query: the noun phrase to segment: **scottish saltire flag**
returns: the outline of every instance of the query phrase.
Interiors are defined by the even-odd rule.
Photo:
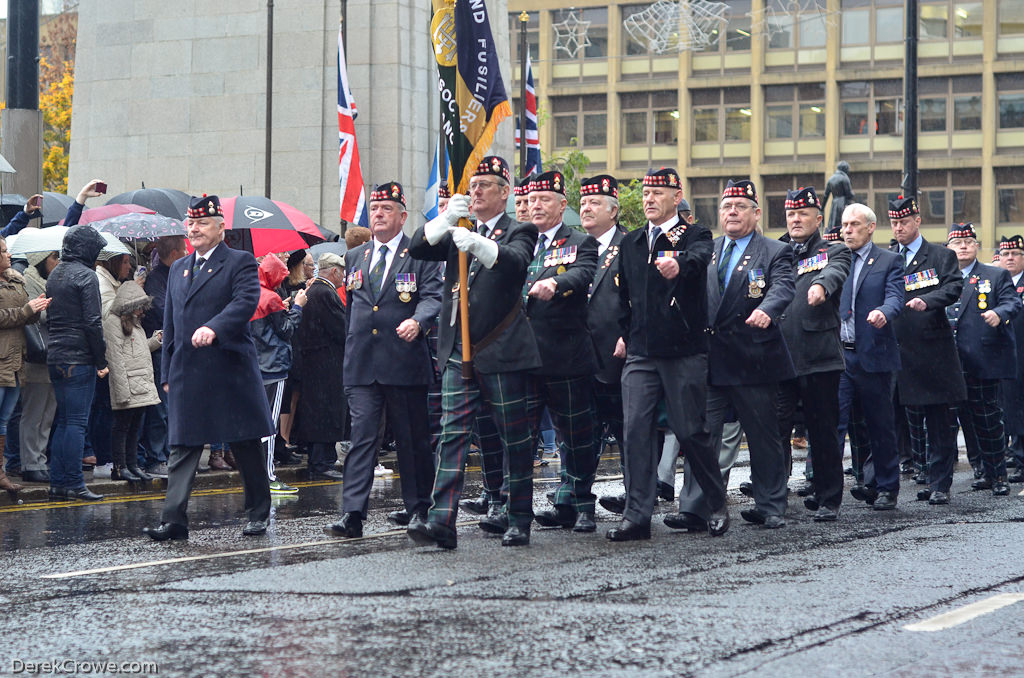
[[[347,222],[368,226],[368,216],[366,208],[365,193],[355,133],[354,120],[357,115],[357,108],[352,96],[348,80],[343,44],[342,32],[339,27],[338,40],[338,111],[339,145],[340,218]]]
[[[521,169],[521,176],[526,177],[532,174],[542,172],[542,163],[539,142],[537,112],[537,105],[532,72],[532,65],[530,56],[527,51],[526,72],[526,91],[525,95],[526,133],[527,152],[526,159],[526,167]],[[520,117],[516,116],[515,146],[518,150],[521,142],[519,126]]]
[[[448,162],[447,151],[439,134],[435,149],[430,175],[425,193],[423,213],[428,220],[436,218],[439,213],[439,187],[442,182],[447,181],[448,173]]]

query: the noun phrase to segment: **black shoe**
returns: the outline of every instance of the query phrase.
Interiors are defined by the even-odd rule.
[[[820,506],[816,511],[813,517],[814,522],[835,522],[838,518],[838,512],[830,507],[824,506]],[[876,504],[877,506],[877,499]]]
[[[924,488],[917,491],[917,499],[920,501],[928,501],[932,494],[932,490],[929,488]]]
[[[76,499],[88,501],[95,501],[103,499],[103,495],[92,493],[87,487],[83,486],[79,488],[69,489],[66,490],[66,497],[70,499]]]
[[[170,523],[162,523],[157,527],[153,528],[147,527],[143,527],[143,533],[150,537],[153,541],[180,540],[187,540],[189,537],[189,531],[187,527],[182,525]]]
[[[816,496],[813,495],[805,497],[803,504],[807,510],[814,512],[818,511],[821,507],[818,501]]]
[[[660,499],[670,502],[674,501],[675,495],[674,486],[659,480],[657,483],[657,494]]]
[[[878,491],[874,488],[858,484],[851,487],[850,492],[851,496],[859,501],[863,501],[869,505],[873,505],[878,495]]]
[[[391,512],[387,514],[387,520],[391,523],[400,526],[408,526],[413,516],[405,509],[402,509]]]
[[[22,473],[22,482],[49,483],[50,479],[48,471],[44,470],[27,470]]]
[[[1019,469],[1016,472],[1010,475],[1006,480],[1010,483],[1024,483],[1024,469],[1017,468]]]
[[[503,507],[498,505],[494,505],[489,508],[487,515],[480,519],[479,524],[480,529],[490,534],[502,535],[508,530],[509,526],[508,516]]]
[[[851,476],[856,475],[852,466],[851,466],[844,468],[844,475],[849,475]]]
[[[243,527],[242,534],[245,536],[256,536],[265,534],[269,523],[265,520],[256,520],[254,521],[250,521]]]
[[[740,492],[745,496],[753,498],[754,496],[752,483],[749,481],[744,481],[740,483],[739,488]]]
[[[138,476],[126,467],[114,467],[111,471],[110,479],[116,481],[141,482],[142,478]]]
[[[285,452],[287,453],[276,456],[274,462],[276,466],[293,466],[301,464],[305,462],[305,459],[297,455],[290,452]]]
[[[692,513],[686,512],[666,514],[663,519],[663,523],[670,528],[678,530],[684,530],[694,532],[702,532],[710,529],[707,521]]]
[[[580,512],[573,526],[572,531],[576,533],[592,533],[596,531],[596,524],[593,512]]]
[[[48,498],[52,500],[67,499],[67,488],[55,487],[51,486],[48,491]]]
[[[728,530],[730,526],[730,517],[727,507],[723,506],[720,510],[712,513],[707,521],[708,527],[708,532],[711,537],[723,536]]]
[[[626,497],[625,493],[620,495],[610,496],[604,496],[599,498],[599,504],[608,511],[620,515],[624,513],[626,501]]]
[[[813,495],[814,491],[813,483],[809,480],[806,480],[801,483],[797,489],[797,495],[801,497],[807,497]]]
[[[477,515],[483,515],[487,513],[490,503],[488,496],[484,494],[476,499],[465,499],[460,501],[459,504],[460,508],[470,513]]]
[[[317,471],[310,468],[307,472],[309,480],[321,480],[340,481],[344,479],[343,473],[333,469],[329,469],[322,471]]]
[[[142,482],[151,482],[154,478],[148,474],[137,465],[128,464],[127,469],[128,471],[133,474]]]
[[[619,525],[608,530],[605,537],[611,541],[619,542],[639,540],[646,540],[651,538],[651,527],[650,522],[640,523],[635,523],[627,519],[623,519]]]
[[[928,480],[927,475],[924,471],[919,471],[914,477],[915,484],[924,485],[928,484]]]
[[[407,529],[407,535],[419,546],[435,545],[444,549],[452,550],[457,548],[457,535],[456,531],[444,525],[430,520],[426,521],[412,521]]]
[[[972,482],[971,486],[973,490],[991,490],[993,486],[993,482],[991,479],[982,477],[984,478],[977,479]]]
[[[522,546],[529,545],[530,541],[530,531],[529,527],[524,528],[514,525],[510,525],[506,532],[503,534],[501,542],[502,546]]]
[[[778,529],[785,526],[785,520],[781,516],[775,515],[767,515],[763,524],[763,528],[768,529]]]
[[[756,508],[754,509],[747,509],[741,510],[741,517],[746,521],[755,524],[764,525],[767,517],[761,510]]]
[[[408,524],[408,527],[413,527],[421,523],[425,523],[427,519],[427,514],[425,510],[421,513],[417,513],[413,514]]]
[[[873,509],[878,511],[889,510],[895,510],[897,503],[897,493],[889,491],[878,492],[877,497],[873,503]]]
[[[559,527],[567,529],[574,527],[577,517],[577,513],[572,507],[563,505],[557,505],[551,510],[544,510],[535,514],[534,518],[539,525],[543,527]]]
[[[983,467],[979,466],[973,466],[973,474],[975,479],[980,479],[984,478],[984,472]]]
[[[1006,481],[1005,477],[1001,477],[996,479],[992,487],[992,492],[993,496],[1007,496],[1010,492],[1010,488]]]
[[[328,526],[325,531],[331,534],[347,538],[359,538],[363,536],[363,528],[361,516],[357,513],[353,512],[346,512],[339,521]]]
[[[904,475],[912,475],[916,473],[916,469],[913,462],[908,460],[901,463],[900,473]]]
[[[940,491],[933,491],[928,501],[930,505],[942,505],[949,504],[950,500],[948,493]]]

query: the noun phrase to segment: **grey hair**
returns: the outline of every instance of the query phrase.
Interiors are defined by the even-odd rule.
[[[877,217],[874,211],[866,205],[861,203],[852,203],[847,205],[844,211],[844,216],[847,211],[853,210],[858,213],[866,219],[868,223],[877,223]]]

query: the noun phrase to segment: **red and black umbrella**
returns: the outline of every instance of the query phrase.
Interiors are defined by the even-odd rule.
[[[143,188],[136,190],[130,191],[119,194],[107,200],[106,204],[134,204],[148,208],[158,214],[178,220],[184,220],[190,199],[189,194],[176,189],[154,188]]]
[[[240,196],[221,200],[226,226],[225,242],[233,248],[249,251],[255,256],[304,249],[325,239],[312,219],[291,205],[259,196]]]

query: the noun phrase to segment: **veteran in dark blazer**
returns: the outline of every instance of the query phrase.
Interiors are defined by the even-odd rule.
[[[792,456],[790,438],[798,403],[801,403],[811,452],[811,481],[814,492],[804,503],[808,509],[815,511],[814,520],[820,522],[837,520],[843,492],[842,450],[836,433],[839,423],[839,380],[845,366],[839,336],[839,316],[840,294],[850,269],[851,253],[844,243],[824,241],[820,231],[823,220],[821,202],[812,186],[788,192],[786,202],[787,233],[783,238],[793,248],[796,270],[795,297],[779,320],[798,377],[780,382],[778,406],[781,439],[790,467]]]
[[[250,253],[230,249],[224,242],[224,222],[218,196],[192,197],[186,219],[186,233],[196,252],[175,262],[169,272],[165,303],[162,365],[161,372],[168,397],[168,439],[172,450],[168,465],[167,491],[159,527],[144,529],[153,540],[188,539],[187,504],[204,445],[209,442],[228,442],[239,465],[245,496],[245,509],[248,521],[242,534],[257,535],[266,532],[270,509],[269,483],[261,438],[276,433],[263,387],[249,321],[255,311],[259,296],[258,263]]]
[[[892,248],[904,261],[905,310],[895,321],[896,335],[900,345],[902,367],[897,376],[897,396],[899,404],[905,406],[915,464],[927,470],[929,489],[919,492],[919,497],[934,504],[948,504],[953,465],[957,456],[955,405],[966,399],[966,389],[952,328],[946,317],[945,308],[959,300],[963,286],[955,254],[944,246],[927,242],[920,233],[921,218],[916,198],[903,196],[889,202],[888,214],[896,244]]]
[[[1021,312],[1021,301],[1014,288],[1010,274],[1004,269],[981,263],[977,258],[980,245],[973,223],[951,225],[946,246],[956,254],[964,284],[960,299],[945,310],[953,327],[967,391],[967,399],[958,404],[956,414],[964,433],[969,459],[982,469],[982,477],[975,480],[972,487],[977,490],[991,490],[995,496],[1007,496],[1010,490],[1006,475],[1004,415],[999,400],[999,381],[1008,373],[1016,373],[1016,341],[1011,322]]]
[[[728,181],[719,207],[719,222],[725,235],[716,238],[713,257],[707,268],[709,358],[708,424],[716,450],[721,449],[722,428],[728,412],[735,412],[747,437],[751,461],[751,479],[756,508],[740,511],[745,520],[772,529],[785,526],[788,471],[780,434],[775,404],[779,383],[797,376],[778,321],[794,297],[793,249],[787,244],[767,239],[756,231],[761,214],[754,185],[748,180]],[[680,511],[706,516],[709,509],[699,489],[687,478],[680,496]],[[721,472],[726,475],[735,461],[734,451],[719,459]]]
[[[624,418],[623,454],[626,496],[621,523],[605,534],[611,541],[649,540],[652,514],[657,500],[657,468],[661,455],[657,432],[659,400],[664,402],[667,420],[688,466],[687,478],[701,493],[701,513],[687,507],[663,520],[671,528],[708,532],[712,537],[724,534],[730,526],[723,480],[704,414],[707,402],[707,314],[706,269],[711,256],[711,234],[706,228],[681,221],[675,207],[682,198],[681,180],[673,168],[648,171],[643,180],[643,204],[647,225],[624,236],[620,252],[620,334],[615,355],[626,360],[622,375]]]
[[[528,372],[541,366],[537,344],[523,309],[522,290],[537,241],[537,227],[510,219],[504,211],[511,185],[511,172],[502,157],[485,156],[469,182],[469,196],[454,194],[445,212],[416,231],[411,238],[410,255],[418,259],[447,262],[440,320],[438,364],[442,366],[442,429],[431,505],[426,522],[408,526],[408,534],[417,544],[452,549],[458,547],[455,525],[475,418],[483,407],[488,406],[504,450],[508,469],[507,527],[501,544],[511,546],[528,544],[533,511],[533,449],[526,402]],[[459,288],[459,252],[465,252],[469,260],[468,282],[469,322],[473,375],[464,380],[458,299],[468,291]],[[471,210],[477,219],[473,231],[457,225]],[[484,460],[485,471],[501,466],[501,460]]]
[[[845,208],[842,218],[842,232],[845,243],[854,256],[851,271],[844,283],[840,298],[840,339],[844,350],[845,367],[839,386],[840,422],[840,443],[849,427],[857,484],[850,492],[856,499],[869,502],[875,510],[895,510],[899,489],[899,464],[893,396],[894,377],[901,364],[893,322],[904,310],[903,263],[896,254],[880,248],[870,241],[877,227],[876,214],[866,205],[854,203]],[[853,425],[864,420],[865,426]]]
[[[407,218],[406,200],[402,186],[394,181],[377,186],[370,194],[369,216],[372,239],[346,253],[347,289],[347,326],[343,379],[352,424],[351,447],[345,461],[341,519],[327,527],[330,533],[349,538],[362,537],[362,521],[368,517],[369,494],[374,480],[380,422],[385,416],[396,443],[404,511],[391,512],[388,519],[401,526],[426,519],[434,472],[426,391],[435,376],[426,336],[441,307],[441,279],[436,265],[409,257],[409,238],[401,230]]]
[[[1006,433],[1010,440],[1007,452],[1017,463],[1017,470],[1008,477],[1008,482],[1015,483],[1024,482],[1024,445],[1021,440],[1024,435],[1024,312],[1016,314],[1010,324],[1015,337],[1016,353],[1016,371],[1012,373],[1004,373],[1001,378],[1000,391],[1000,400],[1004,415],[1004,422]],[[1015,294],[1024,303],[1024,236],[1015,235],[1008,238],[1004,236],[999,243],[1000,264],[1010,275]]]

